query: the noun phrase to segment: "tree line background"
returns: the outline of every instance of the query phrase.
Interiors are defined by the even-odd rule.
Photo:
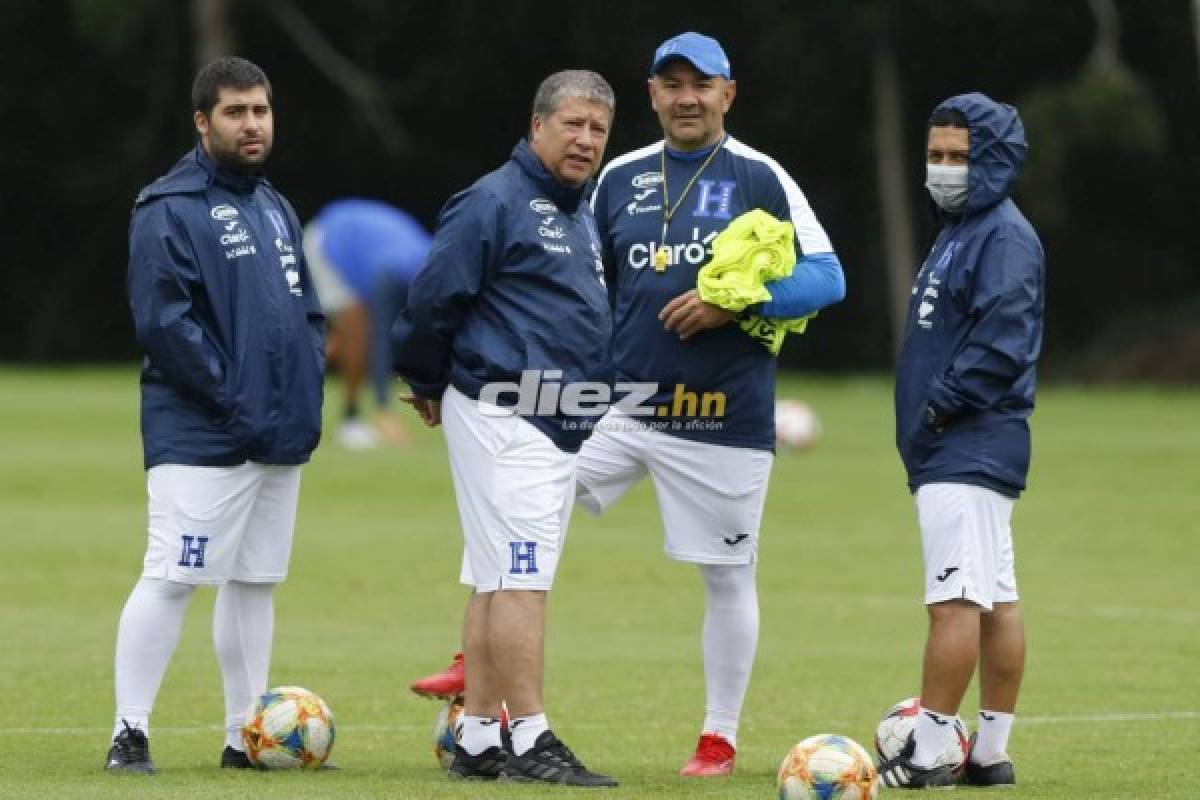
[[[1200,0],[889,0],[694,2],[395,2],[384,0],[10,0],[0,5],[0,173],[4,268],[1,274],[0,360],[21,362],[129,360],[136,355],[124,289],[129,211],[138,189],[165,171],[194,141],[188,92],[197,64],[227,52],[243,55],[265,68],[275,88],[276,148],[267,172],[306,220],[332,199],[349,195],[378,197],[410,211],[431,227],[444,200],[502,162],[527,125],[533,92],[545,74],[573,66],[603,73],[618,94],[609,158],[661,137],[644,88],[653,47],[672,34],[693,29],[717,36],[729,53],[740,90],[726,126],[735,136],[775,157],[800,184],[846,265],[848,296],[784,351],[785,365],[829,371],[884,369],[892,362],[898,313],[934,229],[923,181],[924,122],[938,100],[973,89],[1019,106],[1032,148],[1015,197],[1042,237],[1049,266],[1044,374],[1062,378],[1196,382],[1200,368]]]

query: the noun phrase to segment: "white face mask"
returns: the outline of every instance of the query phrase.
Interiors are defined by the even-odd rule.
[[[927,179],[925,185],[935,203],[945,211],[953,213],[960,211],[966,204],[968,193],[968,167],[927,164]]]

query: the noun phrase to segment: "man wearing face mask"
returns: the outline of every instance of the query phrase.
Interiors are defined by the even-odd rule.
[[[936,205],[941,228],[915,282],[895,381],[896,442],[915,496],[924,554],[925,600],[930,620],[916,729],[900,756],[880,766],[881,779],[888,787],[917,788],[952,785],[956,779],[949,766],[934,766],[938,754],[954,744],[954,719],[978,662],[981,692],[977,734],[972,737],[963,782],[983,786],[1015,784],[1013,765],[1006,749],[1024,665],[1024,632],[1016,587],[1010,521],[1015,500],[1024,488],[1030,460],[1029,418],[1034,408],[1037,363],[1043,332],[1045,267],[1043,251],[1035,231],[1008,195],[1028,149],[1017,109],[973,92],[948,99],[935,109],[928,127],[926,185]]]

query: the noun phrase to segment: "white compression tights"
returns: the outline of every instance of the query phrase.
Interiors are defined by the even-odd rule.
[[[753,666],[759,630],[759,613],[756,583],[756,564],[742,565],[699,565],[706,587],[706,609],[703,628],[703,651],[707,699],[703,731],[719,733],[735,746],[739,717]]]
[[[166,669],[179,641],[182,624],[195,586],[159,579],[142,577],[135,586],[122,612],[118,630],[115,663],[116,709],[114,735],[123,729],[123,720],[149,734],[148,720]],[[251,700],[265,691],[273,636],[273,584],[230,582],[219,587],[214,609],[213,639],[224,682],[226,742],[237,749],[242,749],[240,729]]]
[[[226,744],[243,751],[241,731],[251,701],[266,691],[273,636],[273,591],[276,585],[269,583],[249,583],[230,581],[219,588],[214,608],[213,636],[216,653],[223,677],[225,705]]]
[[[118,627],[115,660],[116,717],[113,736],[123,728],[122,719],[149,734],[148,719],[166,669],[178,643],[186,610],[195,586],[159,579],[142,577],[136,584],[123,609]]]

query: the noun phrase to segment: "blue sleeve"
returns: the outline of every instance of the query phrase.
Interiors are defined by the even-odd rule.
[[[835,252],[823,252],[801,256],[791,276],[777,281],[767,282],[765,286],[772,296],[772,300],[763,304],[759,313],[764,317],[780,319],[794,319],[803,317],[844,299],[846,288],[843,269]]]
[[[224,389],[228,363],[199,322],[193,302],[193,293],[202,288],[202,278],[188,238],[171,213],[167,202],[161,200],[136,209],[131,224],[127,287],[136,339],[152,366],[169,385],[221,416],[232,417],[236,409]]]
[[[481,190],[471,189],[454,196],[439,215],[438,225],[425,265],[410,285],[404,312],[393,329],[394,367],[419,397],[440,399],[448,383],[454,338],[478,296],[499,246],[499,209],[497,203]]]
[[[776,165],[760,166],[760,207],[778,219],[790,222],[796,230],[795,248],[797,261],[791,276],[780,280],[767,282],[764,287],[771,293],[771,300],[752,310],[764,317],[778,319],[799,319],[844,299],[846,288],[842,266],[828,238],[803,193],[788,174]]]
[[[929,403],[949,419],[991,408],[997,398],[1007,392],[1034,361],[1039,340],[1042,257],[1039,246],[1026,240],[1016,231],[997,231],[986,243],[979,256],[967,312],[976,320],[946,371],[932,378],[929,389]]]

